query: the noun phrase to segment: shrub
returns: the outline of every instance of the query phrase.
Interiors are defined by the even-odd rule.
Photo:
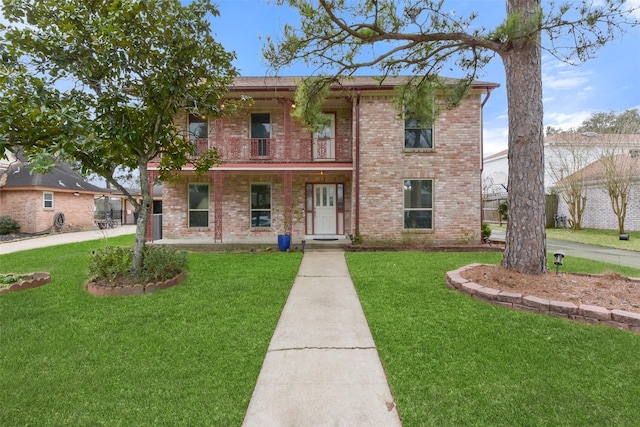
[[[118,247],[105,247],[104,249],[93,252],[88,268],[90,276],[95,278],[100,281],[105,281],[112,283],[116,278],[129,276],[130,269],[132,264],[133,256],[133,252],[132,248]]]
[[[508,205],[507,201],[501,201],[498,206],[498,212],[500,216],[501,220],[507,220],[508,218]]]
[[[20,228],[19,224],[13,219],[8,216],[0,216],[0,235],[5,235],[18,232]]]
[[[143,260],[143,270],[141,273],[141,278],[144,282],[159,281],[163,281],[175,276],[187,267],[187,257],[186,252],[173,249],[168,247],[158,246],[146,246],[144,251]]]
[[[98,282],[106,282],[110,284],[138,282],[136,283],[145,283],[163,281],[175,276],[187,267],[187,257],[185,252],[166,247],[146,246],[143,253],[143,266],[141,271],[135,275],[130,272],[133,259],[133,248],[119,247],[107,247],[93,253],[88,268],[90,276]]]
[[[490,226],[487,222],[483,222],[482,225],[482,237],[483,241],[484,241],[490,238],[492,231]]]

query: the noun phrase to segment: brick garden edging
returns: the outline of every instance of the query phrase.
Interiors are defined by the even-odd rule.
[[[477,267],[483,264],[471,264],[457,270],[447,272],[446,277],[447,286],[452,289],[457,290],[476,299],[519,310],[534,312],[591,324],[601,324],[625,330],[629,330],[636,333],[640,333],[640,314],[616,309],[611,310],[598,306],[582,304],[578,306],[573,303],[545,299],[534,296],[526,296],[520,293],[502,291],[480,285],[460,275],[463,271]]]
[[[140,295],[154,292],[163,289],[174,286],[182,282],[186,278],[187,272],[183,271],[174,277],[162,282],[142,284],[137,284],[129,286],[109,286],[99,285],[92,281],[87,282],[85,286],[86,290],[90,293],[97,296],[113,296],[136,295]]]
[[[31,276],[31,280],[23,280],[21,279],[17,282],[5,288],[0,289],[0,294],[19,291],[22,290],[34,288],[46,284],[50,282],[51,278],[50,274],[45,272],[36,272],[38,273],[14,274],[5,274],[0,276],[16,276],[20,277],[27,276]]]

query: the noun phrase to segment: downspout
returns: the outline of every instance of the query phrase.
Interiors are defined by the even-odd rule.
[[[358,92],[356,98],[356,105],[355,118],[356,122],[355,133],[355,203],[354,209],[355,211],[354,215],[355,225],[355,237],[360,235],[359,225],[360,211],[360,96],[360,92]]]
[[[486,89],[486,96],[482,102],[481,105],[480,115],[481,123],[480,163],[481,183],[480,193],[481,207],[481,231],[482,229],[482,225],[484,222],[484,206],[482,190],[482,176],[484,167],[483,156],[484,158],[483,151],[484,144],[483,135],[483,128],[484,124],[483,113],[483,109],[490,97],[491,93],[493,89],[488,87]],[[482,236],[482,231],[479,235]]]

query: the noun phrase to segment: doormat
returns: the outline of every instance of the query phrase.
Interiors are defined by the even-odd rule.
[[[314,241],[335,241],[340,240],[337,238],[313,238]]]

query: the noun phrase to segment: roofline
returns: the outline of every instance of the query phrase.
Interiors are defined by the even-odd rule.
[[[228,87],[230,92],[250,91],[259,92],[271,92],[275,90],[289,91],[293,92],[297,89],[298,85],[293,83],[281,84],[269,84],[268,82],[290,81],[295,80],[300,82],[309,76],[294,76],[272,77],[248,76],[240,76],[235,81],[254,79],[263,79],[264,84],[260,85],[238,85],[235,83]],[[389,90],[399,86],[399,81],[398,83],[381,83],[375,80],[379,76],[356,76],[356,79],[371,79],[371,83],[349,84],[347,79],[340,87],[332,86],[332,90],[339,90],[343,88],[354,90]],[[474,89],[494,89],[501,86],[497,83],[477,81],[470,86]],[[398,76],[399,80],[408,76]],[[458,80],[460,79],[447,78],[447,80]],[[388,82],[392,79],[385,79],[385,82]]]

